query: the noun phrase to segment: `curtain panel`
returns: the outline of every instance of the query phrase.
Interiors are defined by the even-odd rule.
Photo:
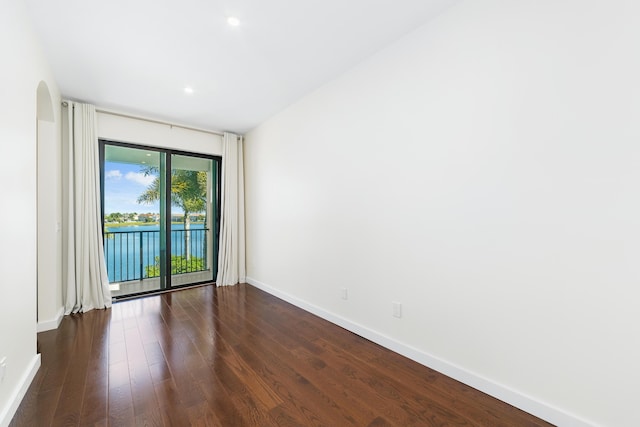
[[[218,263],[218,272],[216,282],[216,286],[226,286],[244,282],[246,278],[245,255],[245,216],[244,195],[243,138],[231,133],[225,133],[223,137],[222,182],[222,211],[220,227],[220,245]]]
[[[65,314],[81,312],[111,307],[111,299],[104,255],[101,214],[99,150],[95,107],[91,105],[67,101],[63,113],[63,151],[63,298],[65,302]]]

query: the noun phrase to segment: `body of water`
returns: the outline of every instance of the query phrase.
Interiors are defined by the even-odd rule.
[[[156,259],[160,254],[160,238],[159,225],[153,225],[110,227],[106,225],[105,230],[104,246],[105,250],[105,256],[109,281],[113,283],[130,280],[138,280],[146,277],[146,267],[156,265]],[[195,257],[204,259],[199,269],[187,268],[191,271],[199,271],[203,269],[202,265],[206,266],[206,246],[207,242],[206,231],[202,223],[190,224],[190,231],[185,231],[183,224],[172,224],[171,239],[171,254],[185,259],[188,252],[191,258]],[[188,251],[185,243],[185,236],[188,232],[189,238]]]

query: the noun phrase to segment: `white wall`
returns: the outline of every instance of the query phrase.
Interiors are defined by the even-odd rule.
[[[98,112],[98,132],[99,138],[116,141],[162,148],[167,148],[209,155],[222,155],[222,137],[214,134],[172,126],[106,113]]]
[[[2,146],[2,166],[0,170],[0,199],[2,203],[0,210],[0,270],[2,274],[0,285],[0,358],[6,357],[7,368],[4,379],[0,384],[0,426],[7,425],[39,365],[39,357],[36,353],[36,185],[36,91],[41,80],[45,81],[52,95],[55,121],[59,121],[59,95],[32,28],[22,1],[0,0],[0,55],[2,63],[0,70],[1,93],[0,112],[0,142]]]
[[[64,314],[64,309],[62,299],[62,245],[61,236],[62,209],[61,200],[62,196],[61,179],[61,125],[60,120],[38,118],[37,126],[37,258],[37,328],[38,332],[54,329],[58,327]],[[52,108],[55,102],[55,108],[59,109],[60,101],[59,96],[54,102],[47,93],[47,101]],[[43,100],[38,99],[39,106]],[[49,92],[48,87],[44,90]]]
[[[535,1],[462,1],[433,21],[256,128],[246,136],[247,271],[250,281],[447,372],[560,425],[640,426],[637,385],[640,381],[640,97],[640,3],[632,1],[563,0]],[[403,318],[391,316],[392,300],[403,304]],[[348,288],[349,300],[340,300],[340,287]]]

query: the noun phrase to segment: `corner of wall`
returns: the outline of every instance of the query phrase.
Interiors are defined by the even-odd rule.
[[[55,318],[47,320],[39,321],[37,325],[37,331],[38,333],[57,329],[59,326],[64,316],[64,306],[59,307],[59,308]]]
[[[9,400],[4,408],[0,408],[0,427],[7,427],[10,423],[21,403],[21,402],[41,365],[41,359],[40,354],[36,354],[32,359],[13,392],[12,392]]]

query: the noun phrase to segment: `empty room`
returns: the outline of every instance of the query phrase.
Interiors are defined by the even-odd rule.
[[[590,426],[631,427],[639,425],[640,287],[640,3],[629,0],[502,0],[144,1],[0,0],[0,140],[4,152],[1,172],[0,426]]]

